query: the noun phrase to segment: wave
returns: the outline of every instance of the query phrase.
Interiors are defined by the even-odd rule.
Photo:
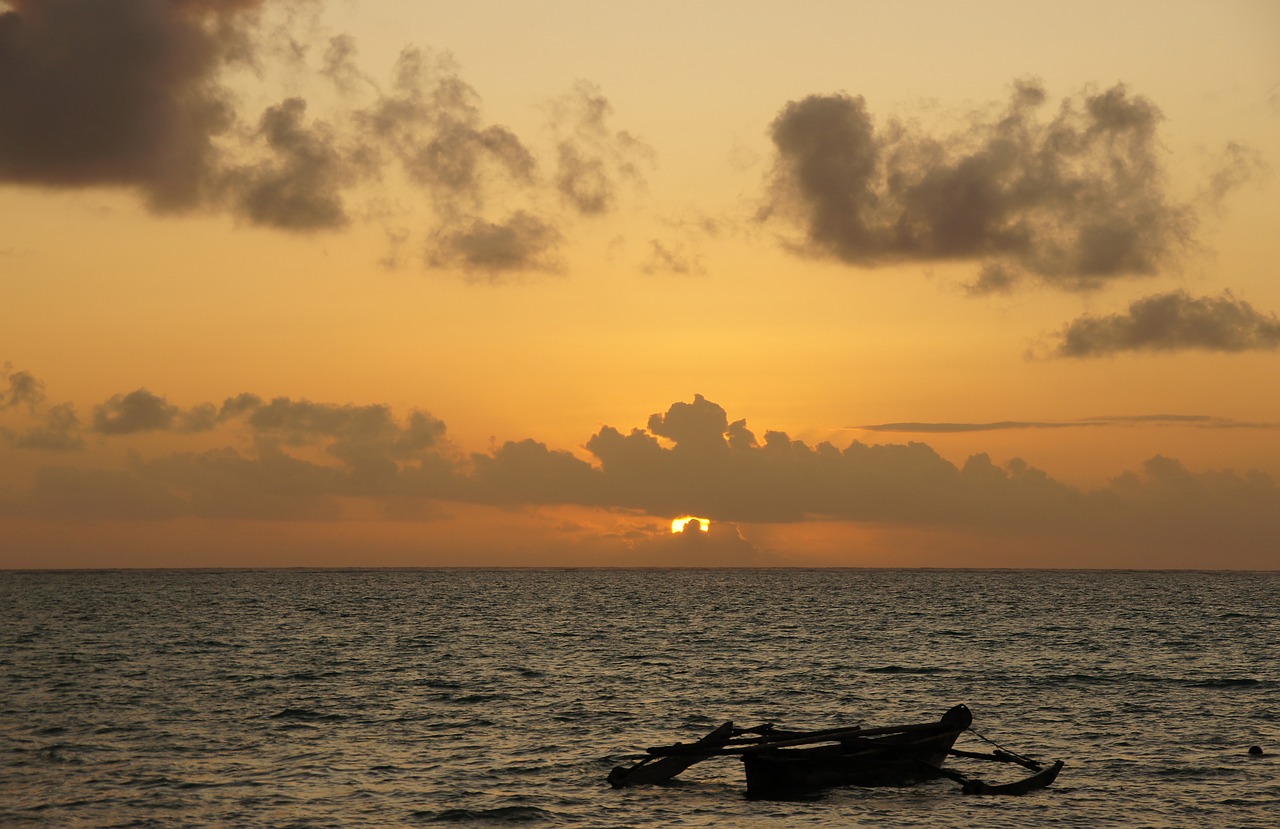
[[[338,721],[347,719],[345,715],[335,714],[326,714],[303,708],[291,708],[286,708],[275,714],[269,715],[268,719],[279,719],[309,721]]]
[[[927,675],[948,673],[950,669],[931,667],[913,667],[894,665],[884,666],[864,669],[866,673],[881,674],[896,674]]]
[[[526,823],[554,819],[554,814],[536,807],[522,806],[508,806],[489,809],[450,809],[439,812],[413,812],[412,817],[421,819],[425,822],[460,823],[478,822],[483,823]]]

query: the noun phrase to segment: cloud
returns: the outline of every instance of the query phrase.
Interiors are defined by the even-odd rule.
[[[452,481],[453,467],[436,453],[445,447],[445,424],[418,409],[400,419],[385,405],[354,406],[278,398],[266,402],[251,393],[229,398],[219,407],[205,403],[184,411],[143,388],[130,394],[116,395],[94,410],[94,429],[102,434],[122,436],[161,431],[179,435],[226,426],[246,429],[252,439],[250,456],[230,447],[198,453],[179,452],[147,460],[135,455],[129,469],[109,471],[62,467],[49,469],[29,494],[31,513],[47,516],[138,519],[187,515],[206,517],[290,520],[331,520],[343,514],[338,499],[354,497],[394,498],[460,490]],[[45,427],[21,434],[0,430],[16,448],[82,449],[74,413],[69,404],[51,409]],[[387,510],[400,509],[398,504],[389,501]],[[297,449],[312,457],[294,456]]]
[[[11,367],[7,362],[0,371],[0,376],[6,380],[8,385],[7,391],[0,390],[0,410],[24,405],[33,412],[44,402],[45,397],[43,384],[29,372],[25,371],[11,372]]]
[[[84,448],[84,442],[80,434],[80,427],[78,417],[73,407],[68,403],[51,407],[42,413],[40,421],[23,432],[17,432],[4,428],[0,428],[0,433],[14,448],[62,452],[78,451]]]
[[[25,410],[28,420],[35,421],[20,431],[0,426],[0,438],[15,448],[60,452],[75,451],[85,447],[80,432],[79,421],[73,406],[67,403],[47,407],[44,383],[27,370],[13,371],[11,364],[6,362],[0,368],[0,376],[7,384],[7,390],[0,389],[0,414],[19,409]]]
[[[385,263],[395,265],[413,223],[422,228],[417,240],[425,266],[454,268],[496,283],[516,273],[561,271],[560,251],[568,222],[615,211],[623,184],[641,185],[653,152],[634,134],[610,127],[611,105],[598,88],[583,81],[551,106],[550,144],[538,153],[509,127],[485,121],[479,95],[461,76],[453,57],[408,46],[400,53],[389,82],[381,85],[359,67],[356,40],[346,33],[322,38],[317,19],[301,36],[296,9],[308,0],[13,0],[0,15],[0,182],[71,188],[111,186],[133,189],[156,211],[204,209],[229,213],[256,226],[297,233],[334,232],[363,219],[384,222],[395,247]],[[248,69],[262,78],[284,61],[291,88],[314,91],[314,80],[328,80],[340,93],[332,108],[317,113],[310,98],[293,90],[252,116],[226,86],[234,70]],[[406,206],[395,189],[406,185],[426,203]]]
[[[1271,542],[1280,532],[1280,487],[1263,472],[1189,471],[1174,459],[1158,457],[1094,490],[1069,486],[1016,458],[1000,464],[980,452],[956,466],[925,444],[809,444],[772,429],[758,438],[743,419],[731,420],[723,407],[699,395],[650,415],[643,428],[602,427],[584,444],[590,460],[526,437],[468,457],[452,450],[442,422],[419,410],[397,418],[386,405],[331,404],[279,397],[268,402],[247,394],[182,412],[159,396],[142,390],[113,398],[94,412],[96,431],[122,436],[163,428],[178,437],[193,420],[249,435],[243,446],[145,456],[138,450],[124,469],[57,467],[42,470],[29,490],[0,501],[4,514],[42,517],[145,520],[178,516],[324,522],[348,517],[354,503],[361,514],[416,521],[439,514],[439,504],[495,506],[520,511],[536,506],[605,510],[634,525],[638,516],[700,515],[711,519],[712,534],[673,538],[647,530],[623,540],[633,551],[625,563],[700,563],[714,566],[772,562],[734,526],[843,521],[862,526],[1047,539],[1066,544],[1121,543],[1159,551],[1169,562],[1221,548],[1254,563],[1274,553]],[[1114,425],[1141,422],[1214,428],[1260,426],[1191,415],[1154,415],[1096,419]],[[976,428],[1062,428],[1055,424],[1010,422],[967,425]],[[51,434],[75,435],[75,417],[69,406],[59,411],[63,426]],[[937,424],[939,431],[969,428],[962,424]]]
[[[899,422],[865,425],[853,427],[857,430],[864,431],[894,433],[928,433],[937,434],[1032,429],[1051,429],[1145,425],[1143,426],[1191,426],[1199,428],[1224,429],[1250,428],[1267,429],[1280,427],[1280,423],[1250,422],[1204,415],[1159,414],[1153,415],[1095,417],[1066,421],[1002,421],[978,423],[931,422]]]
[[[967,260],[984,264],[983,274],[970,288],[973,292],[1008,291],[1024,274],[1060,288],[1082,290],[1134,275],[1151,275],[1179,256],[1195,226],[1191,209],[1167,199],[1157,129],[1162,117],[1153,103],[1120,85],[1063,101],[1056,115],[1046,122],[1036,116],[1048,97],[1038,82],[1016,82],[1010,102],[999,117],[975,120],[953,136],[934,137],[894,121],[878,131],[863,98],[844,94],[814,95],[788,103],[770,125],[776,156],[763,217],[788,218],[804,231],[796,249],[866,267],[901,261]]]
[[[613,563],[623,566],[652,567],[754,567],[780,564],[776,558],[747,540],[738,526],[730,522],[712,522],[707,533],[696,530],[673,533],[663,531],[645,535],[633,540],[627,553]]]
[[[168,403],[163,397],[155,395],[144,388],[124,395],[117,394],[105,403],[95,407],[93,417],[93,430],[106,435],[125,435],[149,431],[164,431],[170,429],[180,414],[178,407]]]
[[[427,233],[424,262],[430,268],[454,268],[496,283],[523,272],[557,273],[562,267],[558,252],[566,236],[539,205],[546,186],[533,151],[513,132],[504,126],[482,122],[479,94],[460,78],[453,58],[412,48],[402,51],[395,68],[392,87],[371,106],[356,113],[353,119],[364,137],[396,160],[410,182],[428,195],[435,212]],[[488,206],[498,200],[504,205],[504,216],[494,216]],[[577,159],[590,167],[591,159],[584,155]],[[399,232],[393,238],[403,242],[406,234]],[[574,180],[585,183],[586,172]],[[389,265],[398,260],[394,250]]]
[[[509,504],[547,504],[572,503],[608,506],[607,501],[592,496],[599,491],[601,475],[598,470],[568,452],[551,450],[546,445],[531,439],[519,441],[508,441],[490,454],[472,454],[472,478],[463,491],[465,497],[472,497],[483,502]]]
[[[1173,351],[1198,350],[1222,352],[1267,351],[1280,349],[1280,320],[1275,315],[1257,311],[1247,302],[1237,299],[1228,292],[1219,297],[1193,297],[1181,291],[1149,296],[1131,303],[1126,313],[1097,317],[1087,315],[1072,321],[1062,332],[1054,353],[1062,357],[1090,357],[1133,351]]]
[[[0,512],[51,518],[72,518],[78,520],[154,520],[174,518],[190,512],[187,504],[167,486],[141,478],[134,470],[89,469],[67,466],[41,468],[28,495],[18,504],[0,504]]]
[[[562,268],[557,254],[564,237],[556,228],[534,215],[520,210],[503,221],[497,223],[476,217],[461,226],[443,228],[435,233],[428,251],[428,263],[434,267],[457,267],[470,274],[483,275],[496,284],[513,273],[528,271],[555,273]]]
[[[226,187],[233,193],[238,210],[254,224],[292,231],[313,231],[345,227],[350,221],[343,197],[343,190],[364,179],[376,175],[379,166],[376,154],[368,147],[343,148],[334,130],[324,123],[306,124],[305,119],[307,104],[302,98],[291,98],[263,111],[257,135],[271,149],[268,159],[256,164],[241,166],[227,172],[224,181]]]
[[[492,193],[531,184],[537,166],[534,157],[515,134],[503,126],[482,124],[479,95],[458,74],[455,62],[447,55],[434,55],[410,47],[401,52],[393,72],[392,86],[372,106],[355,113],[355,120],[362,132],[397,158],[410,181],[426,190],[446,217],[482,209]]]
[[[1228,142],[1214,161],[1215,165],[1205,185],[1202,197],[1212,205],[1217,206],[1231,193],[1251,181],[1256,181],[1269,175],[1270,170],[1261,153],[1255,149],[1236,142]]]
[[[341,34],[330,38],[322,59],[321,75],[331,80],[338,89],[345,94],[351,94],[361,85],[373,85],[373,81],[361,71],[356,61],[357,47],[355,38],[348,34]]]
[[[411,412],[404,426],[397,422],[390,408],[384,405],[355,406],[318,403],[281,397],[248,409],[247,423],[257,435],[270,436],[289,445],[310,445],[326,442],[329,453],[353,466],[365,463],[390,463],[400,460],[420,457],[433,448],[446,432],[444,423],[420,411]],[[244,406],[243,395],[240,403],[224,403],[223,412],[233,405]]]
[[[703,275],[707,272],[698,254],[689,250],[683,243],[665,243],[657,239],[650,239],[650,256],[642,266],[642,271],[647,274],[670,273],[685,276]]]
[[[377,491],[362,488],[357,484],[358,476],[348,470],[335,469],[292,457],[277,449],[260,447],[256,457],[245,457],[235,450],[228,448],[199,453],[179,453],[139,464],[134,474],[148,486],[173,494],[182,514],[214,518],[236,518],[260,520],[334,520],[342,514],[337,498],[346,495],[362,495]]]
[[[215,80],[220,66],[245,54],[246,32],[260,3],[151,0],[8,0],[9,11],[0,13],[0,181],[62,187],[116,185],[137,188],[155,210],[190,208],[201,201],[220,156],[212,140],[232,127],[233,109],[228,93]]]
[[[643,168],[652,163],[653,151],[640,139],[626,131],[612,131],[606,122],[612,113],[612,106],[596,85],[580,80],[570,92],[552,104],[553,128],[564,134],[558,143],[555,185],[566,204],[582,215],[602,215],[614,209],[617,201],[617,191],[622,180],[643,185]]]
[[[683,276],[700,276],[706,273],[701,250],[706,240],[720,237],[732,224],[704,213],[686,212],[685,214],[668,217],[661,220],[666,229],[663,238],[650,238],[648,248],[648,256],[641,265],[642,273],[649,274],[668,273]]]

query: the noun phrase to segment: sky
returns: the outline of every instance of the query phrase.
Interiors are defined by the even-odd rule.
[[[1280,568],[1280,9],[1274,2],[664,2],[413,2],[334,0],[0,0],[0,567],[673,566]]]

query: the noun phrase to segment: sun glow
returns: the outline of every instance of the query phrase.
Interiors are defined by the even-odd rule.
[[[709,532],[710,524],[710,519],[689,516],[684,516],[673,519],[671,526],[671,530],[672,534],[684,532],[689,524],[695,522],[699,525],[700,530],[705,533]]]

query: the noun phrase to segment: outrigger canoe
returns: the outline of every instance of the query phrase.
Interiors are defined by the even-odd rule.
[[[809,731],[788,731],[767,724],[751,728],[736,728],[729,721],[694,743],[652,747],[634,766],[613,768],[607,780],[615,788],[668,781],[695,763],[714,757],[737,756],[744,762],[747,795],[752,798],[782,798],[800,796],[837,786],[905,786],[942,777],[959,783],[964,794],[1021,794],[1051,785],[1064,765],[1060,760],[1047,766],[1034,759],[996,746],[990,753],[954,749],[955,742],[965,731],[972,731],[972,714],[965,705],[956,705],[935,722],[871,728],[846,727]],[[1017,764],[1033,772],[1031,776],[1003,784],[990,784],[943,765],[949,757]]]

